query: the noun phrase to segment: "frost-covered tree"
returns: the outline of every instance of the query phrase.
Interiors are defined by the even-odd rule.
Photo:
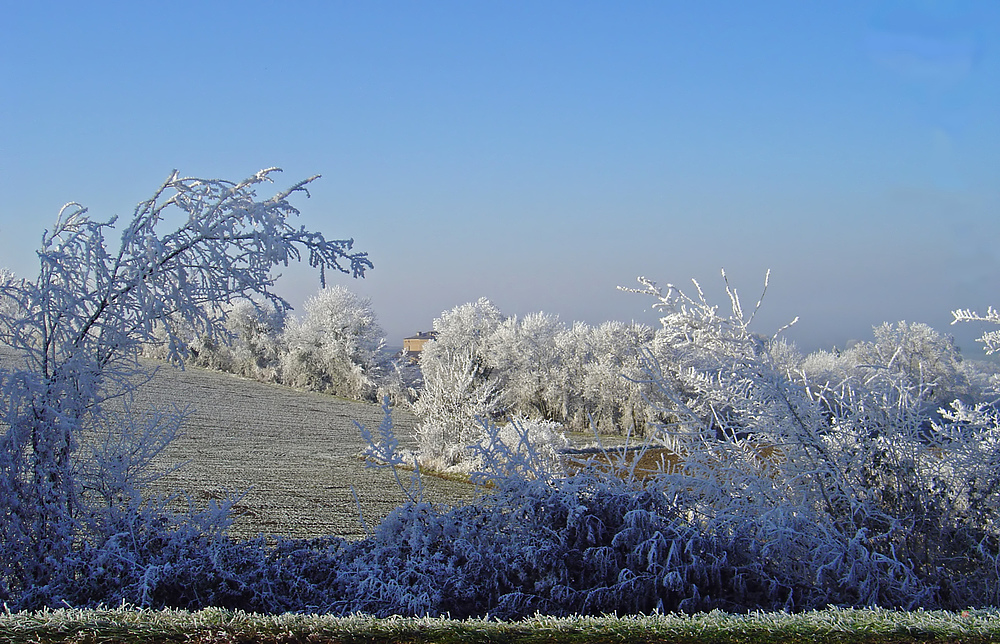
[[[374,400],[379,373],[382,366],[381,352],[385,344],[385,338],[369,299],[361,297],[341,285],[325,288],[304,303],[305,315],[301,320],[289,320],[282,335],[286,350],[282,358],[282,381],[291,386],[325,392],[349,398]]]
[[[420,356],[420,365],[424,382],[422,391],[413,408],[421,420],[417,428],[417,437],[422,456],[427,461],[450,467],[460,460],[464,449],[481,438],[481,424],[477,419],[494,417],[501,411],[500,386],[485,355],[488,339],[506,318],[489,300],[482,298],[476,302],[464,304],[445,312],[432,323],[437,338],[426,343]]]
[[[228,306],[225,316],[225,326],[230,335],[230,341],[226,347],[230,358],[230,370],[241,376],[265,382],[277,382],[280,372],[280,361],[283,350],[281,336],[286,320],[286,311],[276,307],[270,302],[259,303],[249,299],[238,299]]]
[[[436,338],[425,346],[425,351],[421,353],[421,364],[428,363],[423,367],[433,369],[432,365],[435,352],[443,350],[467,348],[480,356],[484,356],[489,338],[507,318],[501,311],[486,298],[481,298],[475,302],[463,304],[443,313],[433,321],[433,328],[436,334]]]
[[[590,329],[588,346],[591,352],[590,358],[582,367],[582,377],[576,386],[581,393],[582,408],[575,415],[580,417],[580,411],[604,433],[615,434],[633,433],[637,435],[644,435],[647,423],[651,420],[642,385],[641,350],[652,342],[654,330],[642,324],[617,322],[606,322]]]
[[[52,229],[43,234],[36,280],[6,278],[0,285],[0,300],[12,303],[0,312],[0,341],[18,353],[18,366],[0,368],[0,395],[3,399],[0,450],[0,599],[14,606],[56,602],[72,581],[63,575],[81,547],[118,543],[116,533],[125,527],[109,519],[141,515],[141,497],[129,492],[137,485],[163,437],[176,429],[176,421],[159,416],[127,420],[128,440],[118,440],[109,405],[127,405],[130,394],[145,376],[137,360],[142,343],[155,342],[154,327],[163,324],[163,342],[170,361],[183,362],[187,330],[212,338],[224,336],[224,306],[233,299],[255,297],[285,311],[289,305],[273,291],[272,267],[306,256],[323,278],[329,268],[360,277],[371,265],[365,253],[352,251],[353,240],[327,240],[322,234],[293,226],[291,220],[298,212],[288,197],[305,190],[310,178],[267,199],[257,199],[256,186],[271,181],[272,168],[240,182],[186,178],[174,172],[148,200],[139,204],[114,245],[107,239],[117,220],[95,221],[75,202],[64,207]],[[82,440],[87,436],[104,437],[104,447],[83,449]],[[98,465],[80,463],[88,451]],[[102,480],[122,489],[110,493]],[[88,473],[97,473],[98,481],[84,481]],[[110,510],[108,505],[121,502],[127,505]]]
[[[8,297],[4,291],[0,290],[0,315],[9,316],[16,315],[16,301]],[[1,289],[16,282],[16,275],[8,269],[4,268],[0,268],[0,289]]]
[[[871,403],[873,425],[878,422],[874,410],[894,406],[889,402],[893,396],[902,394],[908,397],[926,425],[939,418],[938,410],[956,400],[972,403],[983,395],[982,383],[985,379],[974,367],[964,362],[952,338],[939,333],[926,324],[899,322],[894,325],[886,323],[873,328],[874,341],[857,343],[842,351],[818,351],[806,357],[802,363],[803,374],[813,390],[850,387],[858,396],[861,392],[879,397],[879,404]]]
[[[561,360],[556,338],[565,328],[555,315],[539,312],[527,314],[522,318],[511,316],[498,325],[484,342],[484,360],[491,370],[500,377],[502,382],[501,403],[505,413],[549,420],[558,420],[561,405],[558,373]]]
[[[447,448],[452,461],[480,439],[482,419],[514,418],[549,421],[583,430],[595,429],[606,434],[643,433],[651,417],[643,390],[639,349],[652,341],[653,331],[644,325],[608,322],[594,328],[579,322],[568,328],[553,315],[542,312],[506,317],[485,299],[454,308],[435,321],[436,339],[425,347],[420,362],[426,380],[415,409],[425,422],[421,426],[422,445],[436,454]]]

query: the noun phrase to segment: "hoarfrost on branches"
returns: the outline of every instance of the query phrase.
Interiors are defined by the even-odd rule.
[[[72,563],[87,548],[118,548],[124,521],[134,534],[137,522],[171,523],[162,507],[153,507],[138,493],[149,475],[141,473],[177,429],[176,417],[167,413],[146,419],[128,415],[114,422],[108,412],[111,399],[128,407],[129,395],[146,376],[137,359],[142,344],[160,342],[169,361],[183,363],[188,331],[209,339],[225,336],[223,309],[237,298],[257,298],[283,312],[290,306],[274,292],[272,268],[306,256],[323,281],[328,269],[359,277],[372,265],[365,253],[353,251],[353,240],[328,240],[320,233],[292,226],[291,218],[299,212],[288,200],[316,177],[302,181],[268,199],[258,199],[255,190],[279,170],[269,168],[241,182],[182,177],[175,171],[149,199],[139,204],[121,232],[117,248],[106,240],[117,220],[94,221],[78,203],[64,205],[52,229],[42,235],[39,276],[34,282],[4,274],[0,282],[0,341],[16,351],[19,367],[0,369],[0,393],[4,401],[0,441],[0,504],[4,518],[0,531],[0,600],[27,607],[55,603],[70,590]],[[82,444],[88,436],[100,440],[104,445]],[[168,222],[180,219],[181,225],[170,231]]]
[[[981,315],[969,309],[959,309],[952,312],[954,318],[952,324],[971,321],[978,322],[987,322],[993,324],[1000,324],[1000,311],[991,306],[989,306],[986,315]],[[987,354],[992,354],[1000,350],[1000,331],[995,330],[985,332],[978,340],[984,344],[984,348]]]
[[[642,325],[608,322],[594,327],[578,322],[567,328],[556,316],[542,312],[506,317],[486,299],[456,307],[435,320],[436,338],[426,344],[419,360],[425,382],[413,410],[423,419],[417,434],[426,465],[434,462],[446,467],[457,465],[482,438],[482,421],[497,420],[512,416],[533,421],[542,421],[580,430],[588,430],[593,423],[601,432],[611,434],[644,433],[651,420],[639,381],[642,374],[638,348],[652,340],[653,330]]]

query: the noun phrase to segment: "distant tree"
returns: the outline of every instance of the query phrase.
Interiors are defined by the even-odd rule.
[[[127,402],[133,390],[146,377],[137,359],[142,343],[155,342],[154,328],[161,323],[166,356],[175,363],[183,362],[188,330],[210,339],[225,336],[224,307],[235,298],[256,297],[283,312],[290,306],[273,291],[272,267],[307,255],[323,281],[327,268],[361,277],[372,265],[365,253],[352,252],[352,240],[327,240],[322,234],[291,226],[290,218],[299,213],[287,198],[305,190],[310,178],[266,200],[257,200],[254,187],[270,180],[276,169],[268,169],[240,182],[183,178],[174,172],[149,200],[140,203],[122,231],[120,245],[109,248],[105,239],[117,220],[93,221],[84,208],[72,202],[62,209],[53,228],[42,236],[39,277],[33,281],[8,277],[0,281],[0,341],[17,351],[19,366],[0,368],[0,516],[0,599],[18,607],[55,602],[71,581],[63,575],[78,547],[113,541],[123,522],[141,514],[142,497],[135,492],[156,453],[177,425],[176,416],[126,417],[129,440],[113,440],[115,424],[106,413],[109,399]],[[81,440],[88,435],[103,437],[99,468],[82,463]],[[87,494],[87,490],[113,489],[117,493]],[[83,481],[88,473],[96,473],[103,481]],[[178,228],[169,231],[169,222],[180,220]]]
[[[281,338],[286,312],[269,302],[261,303],[242,297],[222,306],[224,336],[216,337],[196,333],[191,326],[175,315],[171,325],[183,341],[182,353],[185,363],[204,368],[232,373],[264,382],[276,382],[280,374],[280,358],[284,351]],[[144,357],[160,360],[168,359],[167,333],[164,323],[158,322],[154,327],[154,340],[143,345],[141,352]]]
[[[651,328],[640,323],[606,322],[591,329],[590,347],[593,352],[592,359],[583,367],[584,376],[579,386],[583,393],[586,414],[603,433],[620,434],[631,432],[641,436],[645,433],[647,423],[650,419],[642,386],[639,382],[643,377],[639,352],[653,341],[654,334]]]
[[[231,335],[231,339],[227,347],[231,363],[230,369],[238,375],[266,382],[276,382],[280,373],[280,361],[283,350],[281,336],[286,320],[286,310],[276,308],[271,302],[259,303],[249,299],[238,299],[229,306],[225,320],[226,329]]]
[[[527,314],[521,319],[514,315],[500,323],[484,342],[484,360],[489,367],[501,380],[502,391],[501,395],[502,405],[507,414],[550,420],[561,420],[560,384],[558,375],[561,358],[555,338],[566,328],[555,315],[540,312]]]
[[[282,338],[287,350],[282,357],[282,381],[292,386],[324,392],[355,399],[375,399],[379,372],[382,366],[381,353],[385,343],[385,338],[369,299],[361,297],[342,286],[337,285],[323,289],[305,302],[305,316],[300,320],[288,320]]]
[[[924,323],[908,323],[904,321],[894,324],[884,323],[873,328],[874,340],[856,343],[844,351],[818,351],[806,357],[800,369],[813,391],[829,390],[849,386],[856,395],[875,396],[881,402],[868,404],[873,410],[894,407],[890,401],[894,396],[905,395],[920,412],[914,421],[926,424],[939,418],[938,410],[958,399],[968,403],[982,396],[981,379],[971,366],[965,364],[952,338],[941,334]],[[871,421],[874,426],[878,421],[873,417]],[[826,397],[827,404],[832,404],[830,398]]]
[[[7,295],[6,290],[9,287],[17,283],[17,277],[13,272],[5,268],[0,268],[0,316],[13,317],[18,315],[17,309],[18,305],[17,301]]]
[[[592,424],[601,433],[620,434],[632,431],[642,434],[648,421],[648,404],[643,397],[643,386],[638,382],[643,376],[639,357],[641,348],[650,345],[654,331],[647,326],[633,323],[606,322],[594,327],[577,321],[571,327],[563,329],[556,338],[559,357],[558,381],[561,421],[579,430],[589,430]]]

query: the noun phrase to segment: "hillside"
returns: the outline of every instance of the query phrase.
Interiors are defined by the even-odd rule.
[[[184,435],[175,440],[164,455],[164,463],[187,463],[162,481],[160,489],[186,489],[198,503],[223,496],[228,490],[248,491],[236,508],[233,533],[240,536],[254,536],[260,532],[295,537],[330,535],[359,537],[364,534],[351,486],[358,496],[368,525],[373,527],[405,498],[390,474],[365,467],[357,455],[365,447],[353,420],[375,430],[382,417],[381,407],[262,383],[197,368],[177,369],[161,366],[153,380],[141,390],[136,402],[144,405],[165,404],[191,405],[191,413],[184,426]],[[425,481],[427,498],[438,502],[471,497],[474,491],[467,485],[429,478]],[[402,444],[408,442],[416,418],[406,411],[396,410],[393,415]]]
[[[356,420],[374,430],[383,417],[380,407],[243,379],[235,376],[192,367],[182,370],[150,362],[150,368],[159,367],[153,380],[140,388],[136,400],[140,409],[173,405],[190,410],[181,435],[160,458],[164,467],[183,462],[183,466],[156,483],[155,490],[166,495],[183,489],[199,505],[224,496],[227,491],[247,492],[236,508],[232,534],[249,538],[260,533],[297,537],[332,535],[359,537],[364,535],[352,489],[353,485],[368,525],[373,527],[404,499],[390,473],[366,468],[357,455],[365,445],[352,421]],[[470,486],[428,477],[425,481],[427,500],[442,501],[471,498],[474,492]],[[393,411],[401,443],[408,444],[416,418],[404,410]],[[0,362],[14,359],[9,350],[1,350]]]

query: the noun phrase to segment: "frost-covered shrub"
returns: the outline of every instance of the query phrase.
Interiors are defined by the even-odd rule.
[[[731,569],[725,555],[678,518],[675,509],[661,497],[647,495],[623,481],[601,481],[587,474],[560,480],[499,480],[499,487],[476,504],[447,510],[424,503],[408,504],[392,513],[369,539],[355,546],[342,574],[346,598],[354,600],[343,607],[380,616],[411,615],[491,616],[508,620],[540,612],[555,615],[687,609],[692,610],[733,606],[726,598]]]
[[[775,587],[787,589],[790,607],[841,603],[907,607],[995,601],[997,552],[996,514],[1000,501],[994,479],[1000,452],[991,437],[997,428],[995,416],[981,415],[975,424],[946,415],[928,427],[924,383],[913,383],[906,371],[871,367],[864,378],[818,386],[774,354],[775,341],[752,333],[735,292],[730,290],[732,313],[725,317],[700,294],[692,299],[671,285],[665,291],[646,281],[646,290],[664,313],[657,350],[674,358],[668,369],[649,354],[649,382],[656,386],[663,409],[677,419],[665,428],[665,439],[684,457],[680,473],[705,531],[745,535]]]
[[[524,417],[511,417],[501,425],[481,418],[476,421],[480,427],[479,432],[482,437],[478,442],[467,446],[459,461],[443,471],[469,474],[490,468],[497,469],[504,463],[518,464],[524,461],[529,461],[547,475],[562,475],[565,470],[565,459],[563,452],[570,446],[562,425],[553,421]],[[431,462],[425,468],[433,468],[439,463]]]
[[[361,297],[342,286],[338,285],[322,290],[304,303],[305,315],[301,320],[288,320],[281,338],[287,349],[281,358],[282,382],[291,386],[323,392],[360,400],[375,400],[377,384],[382,367],[381,353],[385,343],[384,333],[378,323],[369,299]]]
[[[305,317],[300,320],[288,317],[287,310],[277,308],[271,303],[242,298],[221,306],[224,333],[215,335],[199,333],[179,320],[174,321],[175,328],[184,330],[182,352],[188,364],[234,374],[264,382],[277,382],[298,388],[322,392],[358,400],[374,400],[382,394],[389,394],[396,400],[410,400],[403,370],[382,353],[385,339],[369,300],[339,285],[323,289],[305,302]],[[149,358],[166,359],[168,351],[165,341],[165,330],[162,324],[154,329],[154,341],[143,346],[143,354]]]
[[[16,283],[17,279],[16,275],[11,271],[5,268],[0,268],[0,315],[9,317],[13,317],[17,315],[17,301],[6,295],[6,288]]]
[[[254,186],[269,181],[273,170],[265,170],[240,183],[171,176],[148,201],[140,203],[122,231],[119,248],[107,248],[105,235],[116,223],[93,221],[77,203],[64,206],[52,230],[43,234],[38,279],[0,279],[0,341],[16,351],[18,365],[0,369],[0,600],[15,610],[60,602],[85,573],[80,557],[117,559],[122,540],[136,553],[160,539],[175,544],[174,535],[199,534],[203,531],[195,516],[176,518],[161,504],[146,505],[141,493],[152,458],[176,430],[176,422],[163,417],[114,419],[116,407],[129,414],[128,402],[135,387],[148,377],[137,360],[141,345],[155,341],[154,328],[161,323],[166,357],[182,363],[190,331],[212,339],[224,335],[222,304],[235,298],[256,296],[282,310],[289,306],[273,292],[272,267],[308,252],[311,265],[361,276],[371,264],[364,253],[351,252],[352,242],[326,240],[321,234],[292,226],[288,220],[297,213],[287,197],[305,189],[308,179],[266,200],[257,200]],[[181,222],[175,230],[164,230],[170,220]],[[179,521],[178,530],[159,529]],[[73,594],[75,603],[90,600]]]
[[[495,380],[484,376],[481,363],[471,350],[431,347],[434,369],[424,372],[424,387],[413,409],[420,419],[416,429],[416,435],[423,465],[432,469],[446,469],[458,463],[469,446],[479,441],[482,436],[480,419],[496,417],[500,412],[499,387]]]

